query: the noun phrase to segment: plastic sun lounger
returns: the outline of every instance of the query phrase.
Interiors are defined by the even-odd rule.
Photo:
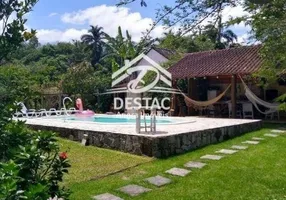
[[[41,112],[38,112],[34,109],[27,109],[27,108],[23,102],[16,103],[18,104],[16,105],[21,106],[21,110],[16,112],[14,115],[14,116],[19,117],[28,117],[26,118],[33,117],[39,117],[41,114]]]
[[[77,112],[79,111],[74,108],[71,108],[67,110],[66,110],[63,108],[60,109],[62,110],[56,110],[55,108],[51,108],[51,109],[47,111],[46,109],[42,109],[40,110],[41,114],[41,116],[46,116],[48,117],[53,115],[54,114],[56,116],[61,116],[62,114],[65,115],[67,111],[68,114],[72,114]]]
[[[41,112],[38,112],[34,109],[29,109],[31,110],[26,111],[28,112],[22,113],[22,117],[30,118],[35,117],[39,117],[41,114]]]

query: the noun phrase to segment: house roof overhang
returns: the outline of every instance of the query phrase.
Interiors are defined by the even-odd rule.
[[[237,74],[251,74],[258,71],[261,67],[263,61],[259,54],[259,50],[261,49],[262,45],[257,45],[253,46],[246,46],[237,48],[233,48],[220,50],[216,50],[186,54],[186,56],[177,63],[169,68],[168,70],[172,75],[172,79],[179,79],[199,77],[216,76],[221,76]]]

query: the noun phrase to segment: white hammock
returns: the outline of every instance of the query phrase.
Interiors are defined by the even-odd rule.
[[[279,109],[279,104],[277,103],[269,103],[265,101],[264,101],[255,95],[249,88],[245,83],[241,77],[240,78],[241,80],[245,89],[245,94],[248,99],[255,107],[260,113],[267,115],[278,111]],[[264,112],[260,110],[259,106],[257,105],[261,105],[267,108],[269,109],[265,111]]]

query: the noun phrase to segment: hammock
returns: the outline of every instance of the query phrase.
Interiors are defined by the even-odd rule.
[[[211,105],[212,105],[217,102],[224,96],[231,86],[230,84],[225,91],[215,98],[207,101],[197,101],[192,99],[187,96],[182,92],[181,93],[184,97],[185,102],[188,107],[198,107],[202,108],[207,107]]]
[[[240,78],[245,89],[245,94],[248,99],[255,107],[260,113],[267,115],[278,111],[279,109],[279,104],[277,103],[269,103],[265,101],[264,101],[255,95],[249,88],[246,84],[241,77]],[[258,105],[261,105],[269,109],[270,110],[264,111],[266,112],[261,111]]]

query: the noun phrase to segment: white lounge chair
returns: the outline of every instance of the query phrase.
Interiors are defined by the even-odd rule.
[[[232,116],[232,104],[230,101],[228,104],[229,116],[230,119]],[[242,115],[240,110],[237,110],[236,113],[236,117],[241,118],[242,118]]]
[[[13,115],[16,117],[39,117],[41,114],[41,112],[38,112],[34,109],[27,109],[27,108],[23,102],[16,103],[18,104],[16,105],[21,106],[21,109],[18,113],[18,111]]]
[[[242,104],[243,112],[243,118],[245,119],[249,118],[254,119],[253,108],[253,107],[252,103],[244,103]]]

